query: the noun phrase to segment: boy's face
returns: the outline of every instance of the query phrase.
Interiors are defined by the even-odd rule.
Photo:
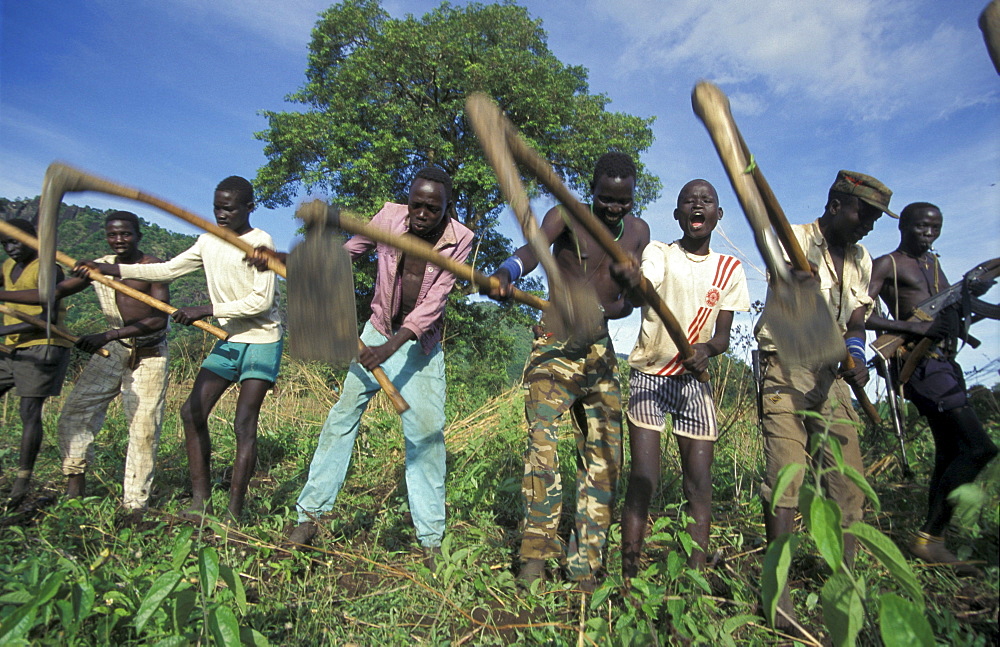
[[[616,227],[633,208],[635,181],[633,177],[622,178],[603,175],[597,181],[593,188],[593,213],[606,225]]]
[[[879,209],[854,196],[847,196],[842,199],[835,199],[836,209],[833,220],[833,225],[827,233],[827,238],[832,242],[839,244],[855,244],[872,231],[875,223],[881,216],[883,212]]]
[[[214,214],[217,224],[238,233],[244,233],[248,229],[249,217],[255,206],[253,202],[248,203],[241,201],[239,194],[233,191],[217,190],[214,195]]]
[[[442,183],[418,177],[411,185],[408,198],[409,232],[419,236],[424,236],[435,230],[443,219],[447,206],[446,188]]]
[[[674,211],[674,217],[678,222],[685,238],[701,239],[710,235],[723,215],[723,210],[719,208],[717,194],[713,186],[709,182],[696,180],[685,185],[679,194],[677,207]]]
[[[24,263],[32,261],[36,255],[36,251],[32,248],[15,239],[4,236],[0,236],[0,244],[9,257],[18,263]]]
[[[106,238],[107,242],[113,251],[118,255],[128,255],[134,253],[141,238],[141,234],[136,231],[133,223],[125,220],[111,220],[106,223],[105,228]]]
[[[901,234],[901,241],[905,247],[921,254],[929,250],[940,235],[943,221],[942,215],[937,208],[925,208],[918,211],[906,220],[900,222],[899,227]]]

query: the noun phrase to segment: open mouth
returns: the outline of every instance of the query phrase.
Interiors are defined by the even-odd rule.
[[[706,220],[705,216],[702,214],[692,214],[689,222],[692,229],[697,230],[703,228],[705,224]]]

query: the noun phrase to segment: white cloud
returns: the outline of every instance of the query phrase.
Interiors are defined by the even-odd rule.
[[[294,53],[304,52],[319,14],[335,2],[320,0],[282,0],[278,3],[271,0],[214,0],[207,2],[200,0],[169,0],[169,4],[177,6],[177,16],[184,15],[189,22],[202,24],[216,32],[225,31],[226,25],[234,23],[255,34],[257,38]]]
[[[667,77],[678,74],[690,78],[692,69],[743,96],[741,102],[751,113],[763,110],[769,102],[783,100],[801,102],[808,111],[873,120],[888,120],[905,111],[935,120],[969,105],[997,102],[994,80],[975,19],[951,24],[945,18],[952,18],[944,7],[891,0],[773,0],[718,0],[708,3],[697,0],[678,0],[669,4],[656,0],[622,0],[616,3],[588,0],[589,10],[607,22],[619,42],[626,43],[617,64],[635,72],[648,71]]]

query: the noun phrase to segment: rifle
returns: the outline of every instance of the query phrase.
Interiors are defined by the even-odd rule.
[[[943,309],[965,300],[970,311],[974,314],[993,319],[1000,319],[1000,305],[991,304],[971,295],[965,287],[968,283],[975,281],[993,281],[1000,273],[1000,258],[995,258],[978,265],[967,273],[962,280],[948,287],[918,304],[904,321],[933,321]],[[907,340],[905,335],[897,333],[886,333],[879,336],[871,345],[877,354],[884,359],[890,359]],[[932,342],[924,338],[920,341],[926,341],[924,352],[928,349]]]
[[[763,429],[763,402],[762,375],[760,361],[760,351],[754,348],[751,352],[751,365],[755,388],[755,396],[758,427],[759,431]]]
[[[874,357],[876,370],[886,383],[888,405],[893,424],[893,428],[898,440],[903,477],[908,480],[914,476],[909,464],[906,452],[904,430],[904,422],[897,398],[897,394],[890,369],[886,360],[877,353]]]

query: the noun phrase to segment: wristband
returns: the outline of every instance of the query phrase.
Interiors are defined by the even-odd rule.
[[[864,339],[857,337],[850,337],[846,339],[846,346],[849,353],[855,360],[862,365],[866,363],[865,347],[865,343]]]
[[[510,278],[510,284],[515,282],[523,275],[523,264],[520,258],[515,255],[512,255],[503,262],[498,269],[506,270]]]

